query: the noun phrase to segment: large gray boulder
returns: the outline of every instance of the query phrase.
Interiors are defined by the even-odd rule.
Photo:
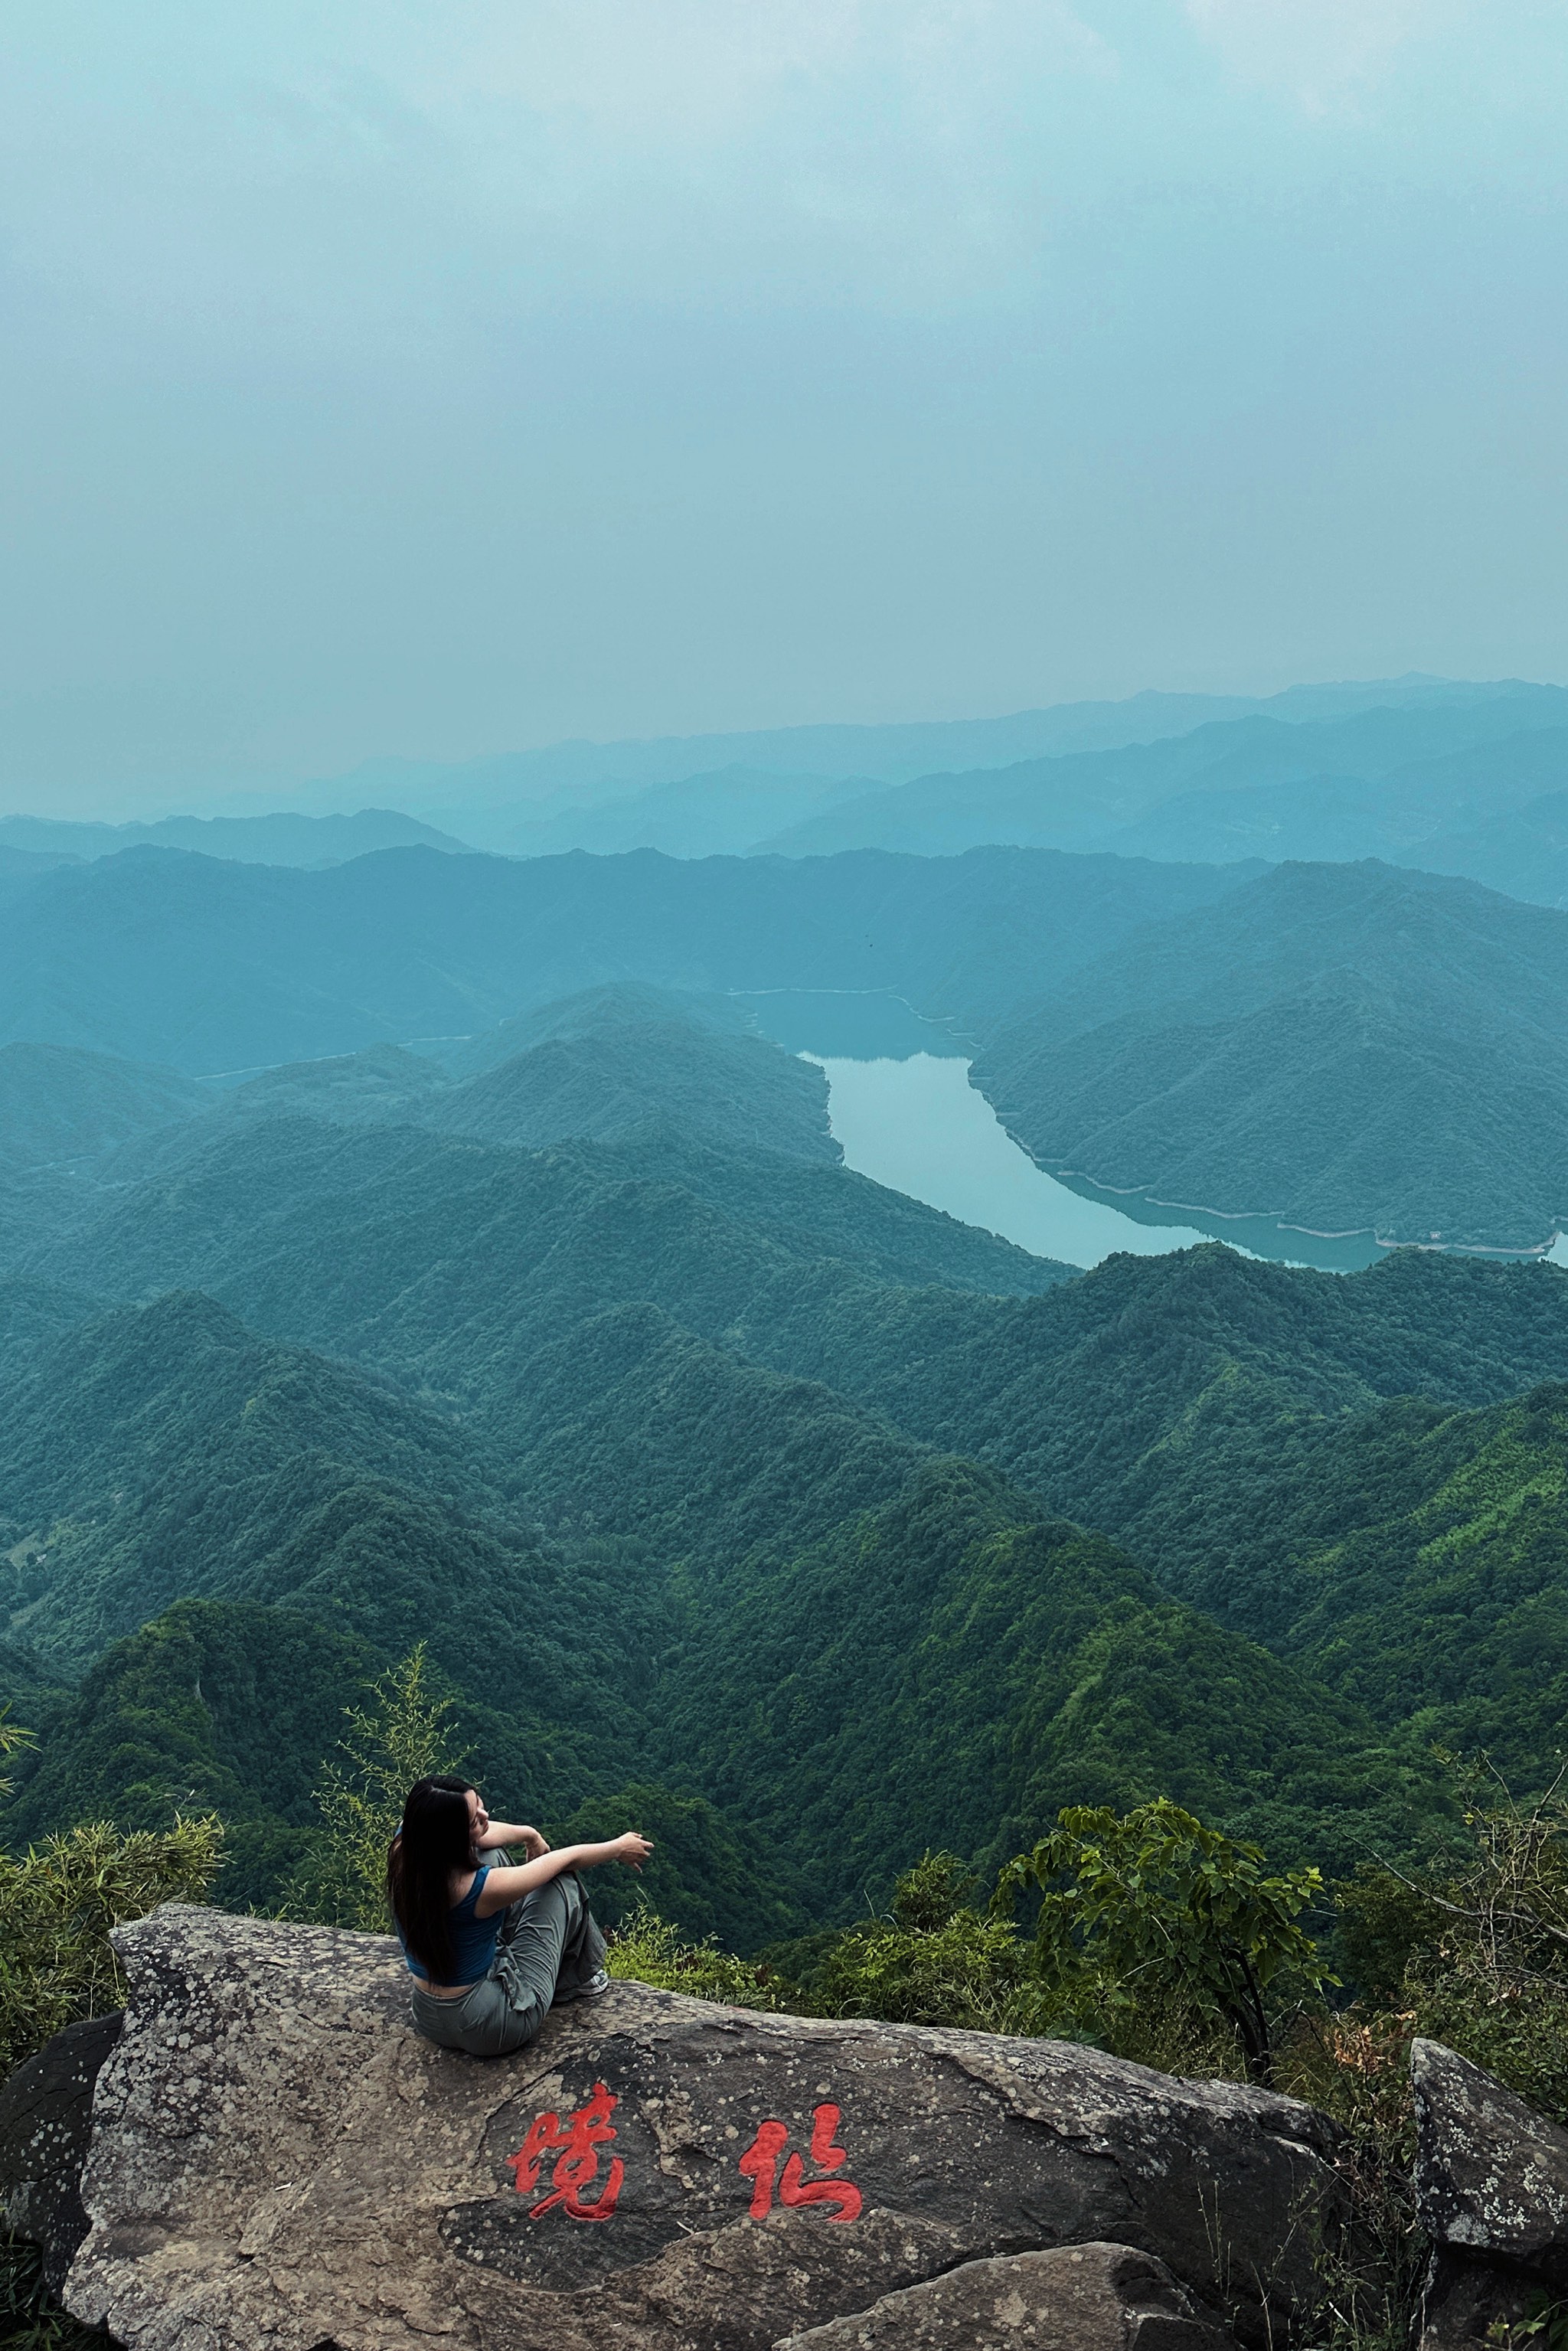
[[[1120,2244],[1093,2243],[975,2261],[921,2284],[887,2294],[865,2311],[790,2336],[776,2351],[1228,2351],[1231,2339],[1200,2315],[1164,2263],[1149,2254]]]
[[[1474,2259],[1506,2262],[1560,2290],[1568,2286],[1568,2136],[1479,2068],[1440,2043],[1418,2038],[1412,2043],[1411,2066],[1417,2138],[1414,2176],[1418,2218],[1435,2246]]]
[[[556,2012],[533,2048],[493,2063],[442,2053],[413,2034],[398,1951],[391,1941],[171,1906],[115,1936],[129,1986],[124,2035],[99,2074],[82,2196],[91,2225],[66,2279],[68,2307],[141,2351],[758,2351],[978,2260],[1104,2241],[1156,2255],[1206,2314],[1257,2345],[1287,2343],[1316,2300],[1315,2259],[1344,2220],[1333,2126],[1302,2104],[1234,2084],[1178,2082],[1072,2044],[758,2015],[627,1985]]]
[[[58,2294],[70,2259],[87,2232],[88,2223],[78,2189],[90,2133],[92,2098],[97,2076],[120,2032],[121,2018],[117,2013],[68,2025],[0,2085],[0,2209],[9,2230],[43,2249],[43,2277],[51,2293]]]

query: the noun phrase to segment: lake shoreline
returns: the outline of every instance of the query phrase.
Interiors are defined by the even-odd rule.
[[[1087,1270],[1115,1254],[1160,1255],[1216,1241],[1258,1259],[1338,1274],[1367,1270],[1403,1247],[1502,1262],[1552,1261],[1559,1240],[1515,1246],[1385,1239],[1371,1227],[1325,1232],[1270,1213],[1219,1210],[1169,1199],[1142,1187],[1107,1185],[1078,1169],[1044,1164],[1007,1125],[988,1099],[969,1080],[969,1062],[960,1055],[919,1053],[834,1054],[796,1047],[822,1068],[829,1081],[829,1123],[849,1167],[873,1180],[1020,1246],[1035,1256]]]

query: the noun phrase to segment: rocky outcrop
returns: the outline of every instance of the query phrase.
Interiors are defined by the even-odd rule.
[[[1568,2290],[1568,2136],[1482,2070],[1440,2043],[1417,2038],[1411,2046],[1411,2066],[1417,2137],[1414,2179],[1418,2218],[1435,2251],[1425,2297],[1423,2351],[1458,2351],[1524,2316],[1533,2296]]]
[[[1415,2183],[1420,2220],[1435,2244],[1507,2260],[1529,2268],[1557,2287],[1568,2286],[1568,2136],[1483,2071],[1442,2043],[1417,2038],[1411,2046],[1411,2067],[1417,2130]]]
[[[1437,2247],[1433,2251],[1422,2288],[1419,2351],[1496,2351],[1516,2325],[1528,2319],[1542,2299],[1542,2288],[1524,2273]]]
[[[1151,2255],[1119,2244],[1093,2243],[972,2262],[929,2282],[883,2297],[867,2311],[789,2336],[777,2351],[1227,2351],[1231,2340],[1199,2314],[1164,2263]]]
[[[1286,2342],[1316,2298],[1315,2261],[1344,2217],[1331,2124],[1300,2103],[1233,2084],[1178,2082],[1071,2044],[739,2012],[628,1984],[555,2013],[533,2048],[488,2064],[436,2050],[412,2033],[396,1948],[388,1941],[171,1906],[115,1937],[129,1986],[124,2034],[99,2075],[82,2197],[91,2225],[66,2278],[67,2305],[140,2351],[758,2351],[850,2317],[871,2328],[887,2298],[926,2287],[925,2311],[969,2290],[981,2296],[998,2256],[1020,2282],[1073,2273],[1016,2268],[1011,2256],[1128,2246],[1164,2262],[1209,2326],[1228,2324],[1253,2344]],[[1155,2321],[1188,2325],[1178,2304],[1147,2304],[1148,2351],[1162,2339]],[[1100,2252],[1094,2294],[1122,2291]]]
[[[78,2187],[89,2138],[93,2092],[99,2071],[120,2036],[121,2018],[117,2014],[69,2025],[16,2071],[0,2089],[0,2197],[6,2224],[14,2232],[43,2247],[43,2277],[51,2293],[58,2294],[72,2255],[87,2233],[88,2222]]]

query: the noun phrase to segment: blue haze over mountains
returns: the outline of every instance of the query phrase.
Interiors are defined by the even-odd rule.
[[[1540,1257],[1568,1216],[1568,865],[1563,689],[1416,678],[1241,702],[1153,695],[955,726],[816,729],[548,751],[455,770],[377,768],[278,810],[93,827],[0,823],[0,1693],[38,1733],[3,1823],[9,1838],[97,1813],[151,1826],[194,1795],[232,1823],[225,1898],[276,1903],[321,1834],[310,1800],[346,1701],[423,1637],[480,1769],[568,1831],[632,1811],[661,1842],[649,1891],[681,1925],[747,1946],[845,1917],[928,1844],[992,1862],[1046,1826],[1060,1803],[1171,1793],[1229,1828],[1343,1874],[1367,1850],[1417,1857],[1445,1833],[1430,1742],[1491,1752],[1523,1787],[1549,1778],[1568,1718],[1568,1273]],[[1376,1237],[1378,1262],[1347,1276],[1252,1259],[1218,1244],[1079,1270],[956,1221],[844,1165],[822,1070],[793,1050],[814,1000],[937,1035],[1039,1165],[1111,1193]]]
[[[1515,681],[1478,684],[1416,679],[1295,688],[1264,700],[1147,693],[1124,703],[1068,705],[996,720],[896,726],[816,727],[610,745],[571,744],[447,769],[387,760],[301,794],[299,814],[178,816],[118,826],[25,817],[0,820],[0,888],[19,853],[94,858],[144,842],[264,862],[326,864],[389,845],[474,846],[517,856],[656,848],[677,857],[768,852],[811,856],[866,846],[940,855],[994,841],[1190,862],[1380,857],[1428,871],[1467,874],[1510,893],[1557,904],[1568,888],[1568,690]],[[316,799],[372,797],[416,810],[362,806],[356,815],[312,813]]]

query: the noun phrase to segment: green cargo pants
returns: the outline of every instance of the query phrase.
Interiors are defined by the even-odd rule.
[[[416,2031],[434,2043],[477,2056],[498,2056],[518,2049],[536,2038],[552,2004],[572,2000],[604,1966],[605,1942],[590,1911],[585,1889],[575,1872],[567,1872],[534,1889],[503,1913],[493,1965],[487,1976],[457,1999],[443,1999],[414,1984],[411,2014]]]

